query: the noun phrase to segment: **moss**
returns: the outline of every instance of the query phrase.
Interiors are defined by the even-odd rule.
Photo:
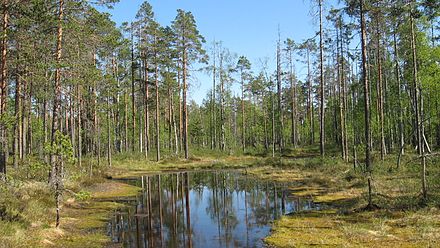
[[[290,187],[291,193],[296,196],[315,196],[321,194],[326,190],[324,188],[316,187],[310,187],[304,186],[302,187]]]
[[[315,246],[317,245],[322,246],[341,246],[344,242],[336,228],[337,224],[329,219],[318,217],[311,217],[307,216],[294,216],[284,217],[277,221],[276,222],[273,228],[273,234],[264,240],[270,245],[278,247],[292,247]]]
[[[110,242],[109,237],[105,235],[105,227],[112,212],[125,205],[112,201],[116,198],[125,197],[132,197],[137,195],[141,188],[134,186],[119,182],[109,180],[102,183],[95,184],[87,189],[92,193],[92,198],[86,201],[82,201],[76,202],[73,198],[66,202],[62,212],[61,227],[65,234],[55,239],[49,237],[45,239],[46,243],[50,246],[61,247],[101,247]]]
[[[141,189],[141,188],[123,183],[118,182],[114,181],[109,181],[103,183],[97,184],[90,188],[90,190],[92,193],[92,198],[99,199],[99,200],[115,198],[120,197],[132,197],[137,195]]]
[[[318,203],[325,203],[329,204],[334,203],[338,201],[343,201],[353,199],[360,196],[362,191],[353,189],[349,189],[349,190],[334,192],[322,194],[318,194],[314,197],[313,198],[314,201]]]
[[[424,218],[415,213],[407,214],[397,214],[391,216],[382,211],[370,212],[355,213],[348,215],[341,215],[329,213],[317,212],[286,216],[276,221],[274,225],[272,234],[264,240],[271,246],[280,247],[327,246],[366,247],[435,247],[439,245],[440,235],[440,227],[430,222],[430,220],[438,221],[437,213],[431,213],[429,217]],[[422,226],[420,227],[416,224],[395,226],[398,223],[414,220]]]
[[[72,234],[67,237],[63,238],[62,240],[55,245],[55,247],[72,248],[81,247],[96,248],[100,248],[104,246],[105,244],[109,243],[108,237],[103,233],[101,232],[98,232],[94,233],[88,233],[87,235],[81,234]]]

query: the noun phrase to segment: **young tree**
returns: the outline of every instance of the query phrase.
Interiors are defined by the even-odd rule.
[[[284,145],[283,135],[284,131],[283,116],[282,95],[282,80],[281,75],[282,77],[281,62],[281,46],[280,33],[278,30],[278,37],[276,58],[277,64],[276,74],[277,88],[277,133],[278,137],[277,141],[279,148],[280,153],[281,153]]]
[[[313,39],[309,39],[301,43],[298,47],[298,51],[300,55],[306,56],[307,70],[307,114],[309,122],[309,130],[310,144],[315,144],[315,118],[313,102],[313,91],[312,72],[311,63],[312,65],[311,56],[312,52],[317,49],[316,44]]]
[[[246,145],[246,126],[245,105],[244,99],[245,91],[245,80],[249,80],[250,74],[249,70],[251,69],[251,64],[249,60],[244,56],[240,56],[238,61],[237,64],[237,70],[238,70],[240,74],[241,90],[241,101],[242,123],[242,149],[243,153],[245,153]]]
[[[291,100],[291,142],[294,147],[296,147],[298,139],[297,138],[297,115],[298,111],[297,106],[297,88],[295,80],[294,69],[293,54],[294,52],[297,48],[298,47],[293,40],[288,38],[285,42],[285,50],[287,54],[288,60],[288,65],[289,69],[288,76],[288,81],[290,82]]]

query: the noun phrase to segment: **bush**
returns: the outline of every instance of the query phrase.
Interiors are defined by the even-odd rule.
[[[23,210],[23,205],[20,201],[18,197],[16,197],[12,189],[7,186],[8,185],[2,184],[4,185],[0,185],[0,220],[7,221],[20,221],[22,220],[22,216],[21,214]]]
[[[80,191],[79,192],[75,194],[75,199],[79,201],[85,201],[90,199],[91,197],[91,193],[87,191],[82,190]]]

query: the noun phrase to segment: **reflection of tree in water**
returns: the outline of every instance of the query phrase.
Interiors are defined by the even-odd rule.
[[[234,187],[233,189],[234,184],[233,184],[235,177],[233,173],[227,172],[216,172],[211,174],[210,183],[209,187],[210,193],[207,201],[208,203],[206,210],[207,215],[211,218],[212,222],[217,223],[218,238],[223,239],[226,243],[230,243],[233,236],[234,231],[236,227],[239,223],[237,216],[236,210],[233,206],[234,202],[233,199]]]
[[[286,208],[284,201],[289,202],[294,200],[285,196],[282,187],[277,186],[273,183],[259,181],[232,171],[220,171],[218,172],[207,172],[177,173],[157,175],[143,177],[143,182],[136,182],[136,184],[145,186],[143,190],[129,207],[113,218],[109,227],[113,240],[117,242],[123,242],[126,247],[175,247],[202,246],[206,245],[223,247],[227,246],[254,247],[265,234],[261,234],[262,228],[268,229],[268,223],[283,213]],[[211,228],[208,232],[198,225],[200,220]],[[196,212],[201,206],[205,206],[202,212]],[[192,216],[200,219],[191,220]],[[206,233],[210,234],[205,237]]]

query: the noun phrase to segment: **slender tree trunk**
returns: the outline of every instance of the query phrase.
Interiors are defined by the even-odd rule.
[[[368,79],[367,53],[366,42],[367,38],[366,33],[366,24],[364,10],[364,0],[360,0],[360,15],[361,35],[362,57],[362,78],[364,89],[364,101],[365,135],[365,154],[366,158],[365,160],[366,164],[368,187],[368,207],[371,208],[372,206],[372,187],[371,182],[372,170],[370,154],[371,152],[370,124],[370,104],[369,97],[370,91]]]
[[[185,159],[189,158],[188,137],[188,122],[187,101],[187,51],[185,47],[183,50],[183,142],[184,147]],[[183,42],[185,45],[185,38],[183,38]]]
[[[323,13],[322,0],[319,0],[320,24],[320,152],[321,156],[324,156],[325,152],[325,95],[324,74],[324,57],[323,30]]]
[[[171,154],[173,146],[172,132],[173,122],[172,124],[173,119],[172,104],[172,92],[171,87],[169,84],[167,88],[168,100],[168,146],[170,154]]]
[[[399,55],[397,47],[397,43],[396,32],[393,33],[394,47],[394,53],[395,73],[397,85],[398,90],[397,91],[398,98],[399,118],[398,120],[400,145],[399,153],[403,155],[404,153],[404,146],[405,142],[404,135],[403,116],[402,97],[402,89],[400,73],[399,59]],[[397,26],[396,29],[397,31]]]
[[[272,117],[271,115],[272,123],[272,157],[275,157],[275,153],[276,137],[276,131],[275,124],[276,126],[275,117],[275,102],[274,98],[273,85],[271,85],[270,99],[271,101],[271,111]]]
[[[343,58],[343,54],[342,50],[339,49],[343,47],[338,46],[341,41],[339,40],[343,38],[339,35],[339,29],[341,29],[340,24],[337,24],[337,40],[336,38],[337,46],[337,54],[338,68],[337,72],[338,82],[339,104],[340,129],[340,134],[341,138],[340,142],[341,148],[341,154],[344,161],[346,161],[347,160],[345,136],[345,129],[344,131],[345,123],[345,118],[344,120],[345,115],[344,111],[343,80],[343,69],[342,64]]]
[[[347,115],[348,104],[347,95],[347,79],[345,71],[345,67],[344,54],[343,44],[344,40],[342,34],[342,28],[340,29],[341,35],[340,47],[341,53],[341,71],[342,87],[342,91],[343,113],[343,118],[344,122],[342,127],[343,127],[344,138],[345,156],[345,161],[348,162],[349,158],[348,140]],[[342,25],[342,18],[340,15],[340,22]],[[348,47],[347,49],[347,54],[348,52]]]
[[[224,97],[225,99],[224,92],[224,87],[223,68],[223,52],[220,56],[220,109],[221,135],[220,139],[221,139],[220,143],[220,147],[221,151],[224,151],[226,147],[225,134],[225,108]]]
[[[31,78],[29,85],[29,90],[28,103],[27,101],[28,106],[27,108],[29,112],[27,116],[28,119],[27,124],[28,125],[27,132],[28,148],[27,146],[28,155],[32,155],[33,147],[33,138],[32,131],[33,133],[32,124],[32,105],[33,85],[33,81]],[[60,131],[62,131],[62,127],[60,127]]]
[[[81,169],[82,165],[82,122],[82,112],[81,110],[82,106],[81,85],[78,85],[77,88],[77,105],[78,103],[77,110],[77,120],[78,126],[77,130],[78,142],[77,155],[78,153],[78,164]]]
[[[110,92],[108,92],[107,99],[107,139],[107,164],[110,168],[112,165],[112,158],[111,133],[111,120],[110,122],[111,117],[110,100]]]
[[[69,88],[69,113],[70,131],[70,138],[74,155],[75,155],[76,145],[76,135],[75,137],[76,129],[75,131],[76,127],[74,117],[74,96],[75,94],[73,85],[70,85]]]
[[[171,110],[172,114],[171,115],[172,119],[172,123],[174,132],[175,152],[174,150],[176,156],[177,154],[178,156],[179,148],[179,142],[177,126],[175,115],[174,102],[174,93],[171,93]]]
[[[282,75],[281,66],[281,54],[280,41],[280,37],[277,44],[277,105],[278,111],[277,115],[278,119],[277,121],[278,123],[278,128],[277,132],[278,134],[278,140],[279,150],[281,154],[284,145],[283,135],[284,131],[283,119],[282,102],[282,84],[281,73]]]
[[[129,143],[128,132],[128,102],[127,95],[128,95],[126,91],[124,91],[124,151],[127,152],[128,152]]]
[[[51,142],[52,146],[56,145],[55,142],[55,136],[57,131],[59,131],[59,114],[61,102],[61,69],[60,65],[62,57],[63,24],[62,26],[64,15],[64,0],[59,0],[58,23],[57,37],[56,56],[56,60],[57,66],[55,71],[54,92],[54,97],[53,111],[52,118],[53,116],[52,125]],[[60,226],[60,203],[62,191],[62,184],[61,175],[60,175],[62,163],[60,155],[56,154],[52,152],[50,162],[52,168],[50,181],[55,187],[56,214],[56,227]]]
[[[0,97],[0,114],[2,115],[6,113],[7,101],[7,85],[8,81],[7,68],[8,39],[8,27],[9,23],[8,0],[4,0],[3,5],[3,32],[1,54],[1,62],[0,66],[1,66],[0,70],[1,74],[0,89],[1,93]],[[2,146],[0,157],[0,173],[6,175],[6,167],[8,159],[8,145],[7,130],[7,126],[1,123],[0,127],[0,131]]]
[[[113,75],[117,84],[117,86],[116,99],[114,99],[116,107],[116,110],[114,114],[115,124],[115,150],[119,153],[121,153],[122,148],[122,138],[121,131],[120,114],[120,87],[119,74],[117,61],[115,57],[113,55],[112,60]]]
[[[377,55],[378,75],[378,98],[379,114],[380,128],[381,146],[380,144],[381,152],[381,158],[382,162],[385,159],[386,151],[385,137],[384,122],[384,95],[383,91],[384,89],[383,85],[382,70],[382,64],[381,51],[380,40],[381,34],[380,29],[379,22],[377,19],[377,28],[376,26],[377,32],[377,52],[376,57]]]
[[[292,100],[291,105],[291,142],[294,148],[295,147],[297,146],[297,124],[296,120],[297,114],[297,110],[296,103],[297,105],[296,92],[296,85],[295,81],[293,68],[294,64],[293,63],[293,59],[292,50],[290,50],[289,53],[289,63],[290,69],[289,78],[291,90],[291,96]]]
[[[241,71],[241,103],[242,121],[242,150],[243,154],[245,153],[246,149],[246,133],[245,129],[246,125],[245,106],[244,97],[245,88],[244,84],[243,71]]]
[[[14,159],[13,164],[15,169],[17,169],[19,160],[22,158],[22,154],[20,154],[21,138],[20,140],[22,129],[22,125],[21,120],[22,122],[21,103],[21,88],[20,69],[18,65],[19,65],[19,52],[17,52],[17,65],[16,72],[15,99],[15,114],[14,135]],[[19,44],[17,44],[17,50],[19,50]]]
[[[145,134],[144,141],[144,147],[145,159],[149,158],[148,157],[148,153],[150,149],[150,135],[149,128],[150,124],[149,107],[149,84],[148,79],[149,81],[148,66],[148,62],[146,58],[145,58],[144,62],[145,84],[145,111],[145,120],[144,125],[145,123],[144,134]],[[147,56],[147,52],[145,52],[145,56]]]
[[[155,118],[156,120],[155,124],[156,132],[156,160],[159,161],[160,159],[160,123],[159,125],[160,120],[159,97],[159,82],[158,77],[159,71],[158,73],[157,49],[155,49],[155,79],[156,103],[156,114]],[[157,38],[155,35],[155,42],[157,46]]]
[[[264,94],[264,90],[261,95],[261,101],[263,113],[264,127],[264,146],[266,151],[266,153],[269,148],[269,144],[267,126],[268,110],[265,105],[264,100],[265,95]],[[256,121],[254,123],[256,126]]]
[[[98,148],[98,142],[99,138],[97,134],[98,127],[98,116],[97,112],[98,108],[98,101],[97,84],[98,83],[94,82],[92,88],[93,111],[93,120],[92,139],[92,144],[91,148],[92,150],[92,154],[99,156],[97,157],[101,156],[97,154]],[[96,51],[93,55],[93,60],[94,68],[97,68],[97,56]]]
[[[179,151],[180,151],[184,150],[183,133],[183,117],[182,98],[183,94],[182,89],[182,84],[181,73],[179,69],[178,70],[177,74],[178,78],[178,94],[179,112]],[[177,67],[179,68],[179,64],[177,61],[178,65]],[[182,67],[183,69],[183,64]]]
[[[217,55],[216,50],[216,44],[214,40],[213,69],[213,79],[212,98],[212,116],[213,128],[212,132],[211,149],[215,149],[217,144],[217,124],[216,99],[216,77],[217,73],[216,62]]]
[[[22,86],[22,122],[21,120],[22,126],[22,131],[20,139],[22,140],[21,142],[21,146],[20,148],[22,152],[22,156],[21,158],[23,161],[27,155],[27,143],[28,145],[27,138],[28,120],[27,115],[29,115],[29,111],[27,109],[27,100],[29,96],[28,91],[28,84],[26,79],[21,82]]]
[[[136,150],[135,146],[136,134],[135,136],[136,128],[136,119],[135,100],[135,66],[134,47],[134,41],[133,32],[131,35],[131,101],[132,107],[131,105],[132,115],[132,138],[131,147],[133,152]]]
[[[418,151],[421,158],[421,175],[422,193],[423,201],[427,200],[426,172],[425,142],[423,142],[424,132],[423,110],[423,106],[422,89],[418,81],[418,75],[417,52],[416,35],[413,15],[413,11],[411,11],[410,14],[411,41],[412,56],[413,62],[413,83],[415,91],[414,98],[415,107],[416,113],[416,124],[418,147]],[[411,2],[414,3],[414,1]]]
[[[314,119],[314,111],[312,93],[313,95],[313,90],[311,74],[310,52],[310,48],[308,46],[307,49],[307,63],[308,73],[307,77],[308,83],[308,105],[309,103],[308,109],[308,113],[310,125],[310,144],[314,144],[315,140],[315,131],[314,126],[315,128]]]

